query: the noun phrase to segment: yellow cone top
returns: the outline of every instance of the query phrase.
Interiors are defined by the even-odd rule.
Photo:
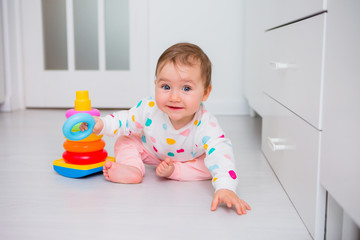
[[[91,100],[89,99],[89,95],[88,91],[76,91],[75,109],[77,111],[90,111],[91,109]]]

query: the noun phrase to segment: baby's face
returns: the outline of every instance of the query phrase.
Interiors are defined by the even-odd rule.
[[[175,129],[179,129],[185,126],[192,120],[202,101],[206,101],[211,91],[211,87],[205,92],[203,81],[201,74],[200,65],[198,64],[191,66],[175,65],[171,62],[167,62],[157,74],[157,78],[155,81],[155,93],[156,103],[160,110],[167,114]]]

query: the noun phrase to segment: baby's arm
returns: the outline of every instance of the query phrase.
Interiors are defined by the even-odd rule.
[[[99,135],[99,134],[102,130],[104,126],[104,124],[100,117],[94,116],[93,116],[95,120],[95,125],[93,131],[94,134]]]
[[[150,108],[149,102],[151,99],[142,100],[134,107],[129,110],[122,110],[108,115],[100,118],[102,122],[98,124],[99,128],[95,130],[100,130],[97,134],[105,135],[111,137],[117,137],[123,135],[127,136],[133,134],[142,133],[151,107]]]
[[[239,198],[236,193],[236,189],[238,180],[235,170],[234,156],[231,141],[225,137],[224,133],[216,119],[216,118],[209,114],[208,116],[204,116],[202,125],[200,125],[198,135],[202,139],[197,141],[198,145],[203,144],[206,153],[205,164],[210,171],[213,177],[212,183],[215,189],[215,192],[211,206],[212,211],[216,210],[218,205],[225,203],[230,209],[233,205],[239,215],[246,214],[246,210],[251,210],[250,206],[244,201]]]
[[[219,190],[215,192],[211,206],[211,210],[214,211],[216,210],[218,205],[224,203],[226,204],[229,209],[233,206],[235,207],[237,214],[242,215],[242,214],[246,214],[246,209],[251,210],[250,206],[243,200],[238,197],[235,192],[232,191],[227,189],[219,189]]]

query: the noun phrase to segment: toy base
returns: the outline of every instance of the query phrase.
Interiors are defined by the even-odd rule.
[[[78,165],[66,163],[63,159],[60,159],[53,161],[53,167],[56,172],[66,177],[73,178],[79,178],[87,176],[102,171],[105,161],[109,161],[111,161],[115,162],[115,158],[113,157],[107,157],[106,160],[102,162],[94,164],[84,165]]]

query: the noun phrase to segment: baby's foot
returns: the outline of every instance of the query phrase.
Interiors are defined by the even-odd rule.
[[[166,158],[162,163],[157,166],[156,170],[156,174],[161,177],[167,177],[171,176],[174,171],[175,167],[172,160],[170,158]]]
[[[104,163],[103,172],[103,176],[104,174],[106,180],[117,183],[140,183],[142,180],[142,175],[140,171],[136,168],[135,167],[122,164],[116,162],[108,161]]]

